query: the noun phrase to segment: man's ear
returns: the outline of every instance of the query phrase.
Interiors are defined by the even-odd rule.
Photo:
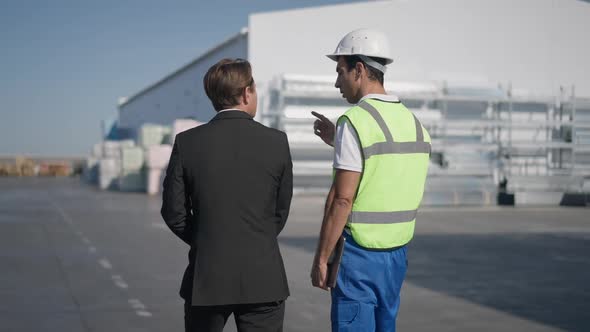
[[[243,105],[247,105],[248,103],[248,87],[247,87],[245,88],[244,88],[242,93],[241,98],[240,96]]]
[[[356,63],[355,67],[356,71],[355,78],[357,80],[361,77],[366,70],[366,69],[363,63],[359,61],[359,62]]]
[[[246,86],[248,87],[244,88],[242,96],[244,105],[248,105],[251,101],[252,95],[252,87],[250,86]]]

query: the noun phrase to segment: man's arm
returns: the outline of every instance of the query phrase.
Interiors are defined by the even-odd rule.
[[[287,138],[285,134],[284,136],[285,143],[286,149],[286,162],[281,179],[281,181],[279,185],[278,194],[276,205],[276,213],[275,213],[279,220],[277,227],[277,234],[279,234],[285,226],[289,213],[293,190],[293,182],[292,161]]]
[[[334,181],[326,202],[326,211],[323,220],[318,245],[313,263],[311,276],[313,286],[318,287],[323,289],[327,289],[326,283],[327,277],[327,262],[345,226],[349,215],[352,209],[352,205],[360,179],[360,172],[337,169]]]
[[[185,187],[183,171],[178,144],[178,138],[174,144],[163,185],[163,202],[161,210],[161,214],[167,225],[172,231],[176,235],[186,243],[190,245],[191,240],[191,236],[187,221],[188,216],[190,216],[190,204]]]
[[[326,200],[324,208],[324,218],[321,220],[324,220],[326,215],[328,215],[334,199],[335,193],[335,187],[336,186],[332,185],[329,192],[327,197]]]

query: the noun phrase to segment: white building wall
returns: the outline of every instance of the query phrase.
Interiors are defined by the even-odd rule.
[[[224,57],[241,57],[250,60],[259,91],[261,109],[269,102],[266,90],[271,80],[284,73],[335,77],[335,64],[324,55],[333,52],[341,37],[347,32],[360,27],[373,27],[383,30],[391,39],[395,61],[389,68],[385,80],[394,82],[407,81],[421,82],[442,81],[460,84],[506,84],[510,81],[515,89],[528,90],[537,94],[555,95],[560,86],[576,85],[577,96],[590,96],[590,43],[586,43],[586,34],[590,29],[590,3],[574,0],[390,0],[327,6],[253,14],[249,19],[248,34],[244,31],[175,72],[130,98],[119,106],[119,126],[136,128],[143,123],[170,124],[175,118],[190,117],[203,122],[207,121],[215,114],[202,86],[202,77],[213,63]],[[395,85],[387,88],[396,91]]]
[[[568,87],[575,84],[577,95],[590,96],[590,45],[587,41],[587,34],[590,29],[590,3],[575,0],[394,0],[349,4],[254,14],[249,19],[249,59],[252,63],[260,86],[282,72],[315,75],[331,75],[335,78],[335,64],[323,55],[333,52],[338,42],[348,32],[359,27],[373,27],[383,30],[391,39],[395,61],[389,69],[385,79],[395,81],[445,81],[470,84],[506,84],[510,81],[515,89],[523,89],[542,94],[555,94],[561,85]]]
[[[177,118],[192,118],[201,122],[207,122],[216,114],[205,93],[202,81],[205,74],[209,67],[222,58],[228,57],[233,58],[247,58],[247,31],[242,32],[222,43],[202,56],[130,98],[119,106],[119,126],[136,129],[143,123],[151,123],[169,125]]]

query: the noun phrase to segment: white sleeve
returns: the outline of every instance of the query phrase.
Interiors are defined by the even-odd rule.
[[[359,142],[355,131],[348,121],[342,121],[336,128],[335,142],[334,146],[335,150],[333,168],[358,172],[362,172],[363,166],[362,156]]]

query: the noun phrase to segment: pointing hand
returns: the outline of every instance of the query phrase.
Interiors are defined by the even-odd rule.
[[[318,119],[314,121],[314,133],[322,139],[327,145],[334,146],[335,126],[328,118],[321,114],[313,111],[312,110],[311,114],[318,118]]]

